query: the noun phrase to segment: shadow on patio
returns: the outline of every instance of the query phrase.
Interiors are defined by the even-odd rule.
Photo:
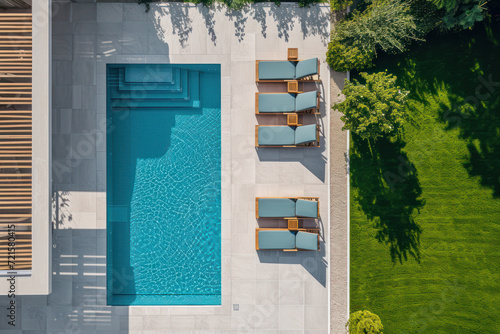
[[[74,333],[81,331],[93,332],[98,331],[128,331],[128,312],[127,307],[114,307],[106,306],[106,283],[105,230],[85,229],[55,229],[53,230],[52,277],[52,293],[48,296],[18,296],[16,302],[17,306],[16,327],[7,326],[7,321],[0,322],[0,330],[13,330]],[[7,307],[9,299],[2,295],[0,302],[1,307]]]
[[[216,13],[225,12],[225,16],[234,23],[234,34],[237,38],[238,42],[242,42],[245,38],[248,19],[254,19],[260,26],[260,31],[263,37],[267,39],[268,29],[271,24],[275,24],[278,37],[286,42],[290,41],[290,33],[296,25],[300,26],[303,39],[312,36],[319,36],[325,47],[329,40],[329,14],[323,10],[320,5],[313,5],[307,8],[300,8],[283,4],[279,6],[269,3],[258,3],[246,6],[240,10],[227,10],[223,5],[217,4],[210,7],[199,5],[190,5],[183,3],[169,3],[168,6],[158,5],[152,6],[151,12],[154,19],[156,28],[160,35],[170,34],[161,24],[161,19],[169,18],[170,24],[164,26],[172,29],[171,34],[177,35],[180,43],[183,47],[188,43],[190,36],[193,31],[192,27],[196,20],[203,20],[212,43],[216,46],[218,41]],[[189,13],[190,7],[197,7],[199,16],[191,17]]]
[[[327,139],[325,129],[329,126],[323,120],[329,110],[328,105],[330,104],[325,101],[325,92],[323,82],[321,82],[317,85],[314,83],[303,83],[304,87],[301,90],[306,92],[316,90],[320,91],[320,115],[304,114],[299,116],[300,123],[304,125],[318,123],[320,127],[320,147],[314,147],[280,148],[264,147],[256,148],[260,162],[299,162],[313,174],[317,180],[323,183],[326,182],[327,154],[326,147]],[[259,125],[287,125],[286,116],[278,115],[262,115],[256,115]],[[258,85],[259,92],[286,92],[286,84],[276,83],[264,83]],[[330,79],[327,76],[326,80]]]

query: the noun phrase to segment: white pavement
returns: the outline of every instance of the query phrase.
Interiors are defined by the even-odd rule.
[[[144,13],[144,7],[136,4],[120,4],[55,2],[53,12],[53,186],[54,190],[53,271],[53,293],[49,296],[25,296],[19,298],[19,314],[17,331],[7,332],[6,321],[0,322],[1,333],[85,333],[329,333],[329,289],[330,281],[329,232],[329,111],[330,77],[325,58],[330,27],[329,4],[300,8],[295,4],[259,4],[234,12],[222,8],[210,9],[190,4],[172,3],[152,6],[150,13]],[[105,67],[107,63],[221,63],[222,76],[222,307],[116,307],[106,306],[106,126]],[[271,116],[256,118],[254,114],[254,92],[259,91],[285,91],[282,84],[255,85],[255,59],[285,59],[287,47],[298,47],[300,58],[319,57],[321,61],[321,115],[316,121],[313,115],[304,118],[305,124],[317,121],[321,126],[321,148],[275,149],[254,149],[254,124],[283,124],[284,117]],[[255,196],[320,196],[321,252],[255,252],[255,227],[284,226],[285,222],[255,221]],[[1,298],[2,309],[7,299]]]

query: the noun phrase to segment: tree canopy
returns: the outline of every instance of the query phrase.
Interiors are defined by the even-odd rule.
[[[486,6],[487,0],[427,0],[435,4],[438,9],[444,9],[443,26],[446,29],[450,29],[459,27],[465,29],[471,29],[475,23],[483,20],[487,14],[487,10]]]
[[[344,102],[337,103],[334,107],[344,114],[341,118],[345,124],[343,129],[348,129],[365,139],[371,139],[375,140],[379,137],[389,137],[395,135],[403,125],[406,118],[404,107],[408,92],[402,90],[396,83],[396,77],[385,72],[381,72],[370,74],[364,72],[359,75],[366,81],[362,84],[356,80],[350,81],[346,80],[346,84],[342,92],[345,96]]]
[[[332,68],[337,71],[348,71],[354,69],[360,70],[371,67],[372,61],[376,54],[377,50],[396,53],[403,52],[410,41],[418,38],[419,30],[411,12],[410,4],[399,0],[386,0],[372,3],[364,12],[354,11],[349,18],[341,21],[335,28],[327,55],[327,61]]]

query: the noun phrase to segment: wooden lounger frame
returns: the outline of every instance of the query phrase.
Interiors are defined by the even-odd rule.
[[[256,228],[255,237],[255,242],[256,250],[262,250],[259,248],[258,237],[259,231],[277,231],[281,230],[288,231],[288,229],[282,228]],[[319,229],[307,229],[302,228],[293,231],[302,232],[304,232],[317,234],[317,251],[320,251],[320,240]],[[300,249],[294,248],[296,249],[282,249],[282,251],[310,251],[312,250]],[[265,250],[280,250],[278,249],[262,249]]]
[[[255,200],[255,210],[256,218],[258,219],[260,218],[259,213],[258,200],[261,199],[274,199],[272,198],[287,199],[297,200],[299,199],[313,201],[317,201],[318,203],[318,218],[297,217],[264,217],[262,218],[271,219],[319,219],[320,215],[319,197],[256,197]]]
[[[307,113],[312,114],[320,114],[319,110],[320,108],[320,94],[318,90],[317,99],[317,103],[316,108],[307,109],[299,111],[281,112],[270,112],[260,113],[259,110],[259,95],[262,94],[291,94],[293,93],[281,92],[275,92],[277,93],[269,92],[256,92],[255,95],[255,114],[266,115],[286,115],[290,113],[294,113],[303,114]]]
[[[259,62],[264,61],[262,62],[269,61],[288,61],[286,60],[256,60],[256,65],[255,80],[257,83],[268,82],[273,82],[275,83],[291,81],[306,82],[317,82],[321,81],[320,76],[320,61],[318,57],[318,73],[315,75],[310,76],[299,79],[280,79],[282,80],[277,79],[263,80],[259,79]],[[297,63],[302,60],[296,60],[298,61],[294,61],[292,62]]]
[[[259,145],[258,140],[258,133],[259,127],[270,126],[274,127],[279,126],[287,126],[285,125],[256,125],[255,128],[255,147],[264,148],[286,148],[307,147],[320,147],[319,126],[320,125],[316,125],[316,141],[306,143],[297,145],[262,145],[264,146]]]

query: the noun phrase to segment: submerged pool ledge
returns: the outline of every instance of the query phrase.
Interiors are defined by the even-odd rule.
[[[112,295],[108,302],[110,305],[121,306],[138,306],[159,305],[182,306],[198,306],[203,305],[212,306],[221,305],[221,295]]]

